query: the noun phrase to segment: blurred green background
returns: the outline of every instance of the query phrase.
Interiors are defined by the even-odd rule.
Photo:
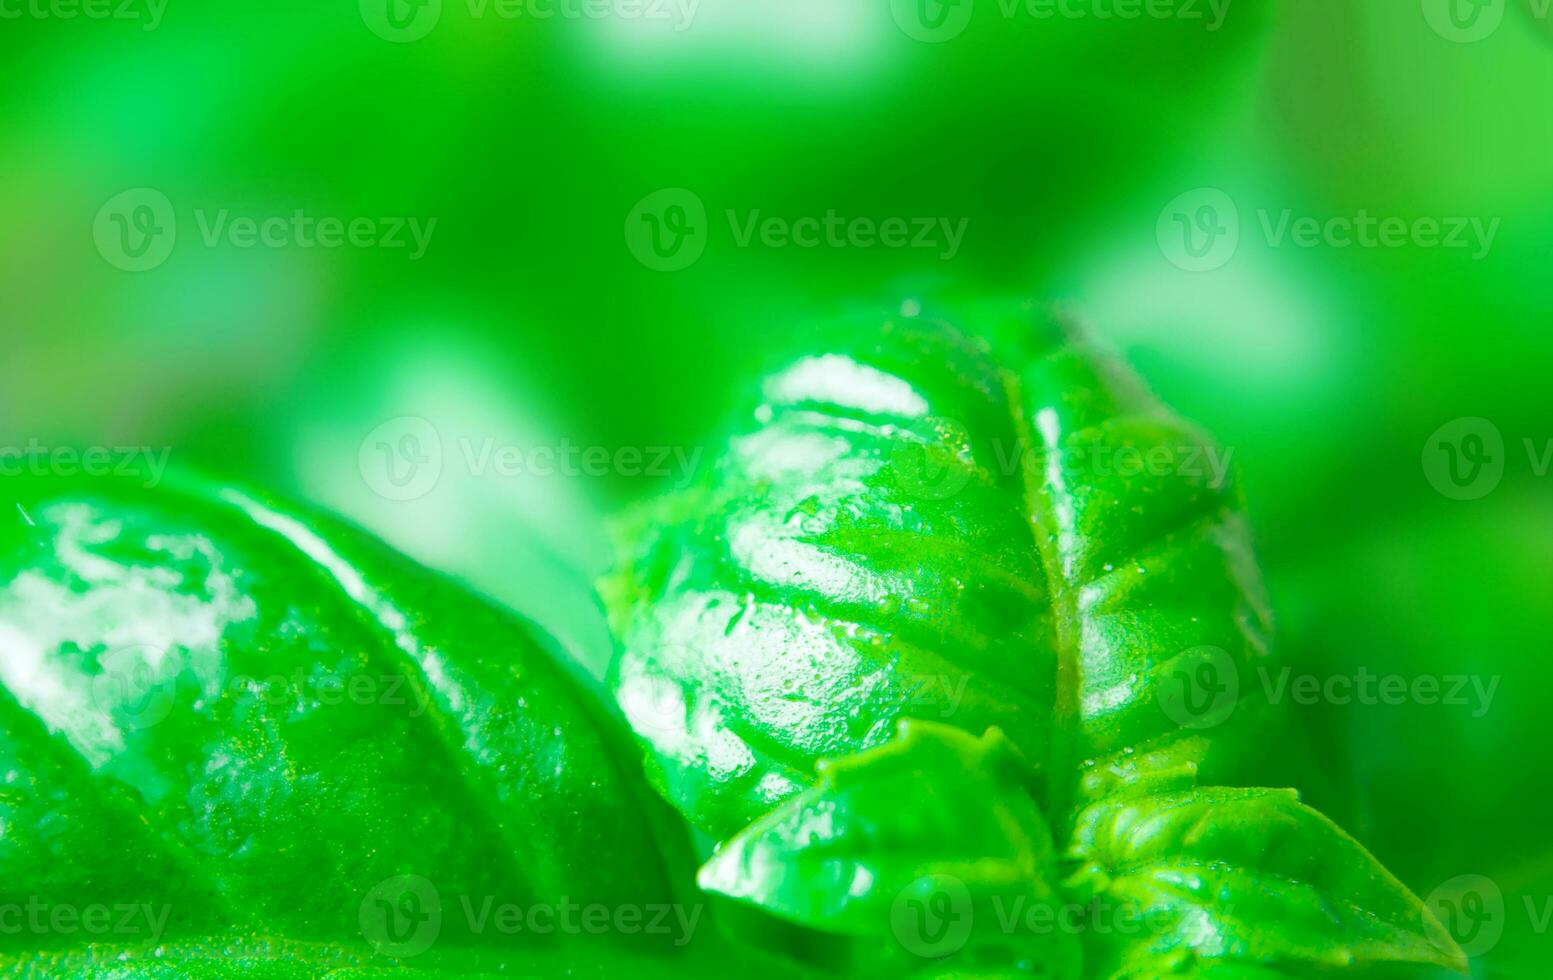
[[[600,517],[682,478],[704,457],[767,347],[805,319],[955,290],[1029,295],[1068,307],[1125,353],[1169,402],[1219,435],[1243,476],[1286,651],[1303,674],[1462,678],[1496,686],[1490,702],[1291,706],[1320,764],[1308,797],[1362,839],[1418,893],[1466,910],[1455,924],[1480,977],[1538,977],[1553,969],[1553,719],[1548,637],[1553,634],[1553,383],[1553,21],[1547,0],[1033,0],[783,0],[362,0],[233,2],[10,0],[0,3],[0,320],[8,369],[0,393],[0,451],[101,447],[137,466],[128,446],[283,490],[341,512],[552,627],[595,669],[608,650],[587,586],[609,559]],[[907,222],[912,242],[890,244],[860,225],[809,245],[744,230],[766,218],[793,232],[828,217]],[[320,220],[352,231],[328,248]],[[1330,220],[1378,221],[1366,237]]]

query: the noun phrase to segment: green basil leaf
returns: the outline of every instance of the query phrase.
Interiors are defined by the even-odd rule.
[[[995,730],[979,741],[951,727],[911,721],[888,746],[820,765],[816,783],[726,841],[701,870],[701,886],[813,929],[877,941],[858,945],[853,964],[902,976],[952,956],[959,969],[980,961],[1018,965],[1021,974],[1052,977],[1307,976],[1337,969],[1406,965],[1463,969],[1465,959],[1427,909],[1353,840],[1289,791],[1214,787],[1155,795],[1114,797],[1081,810],[1065,857],[1069,876],[1059,883],[1049,829],[1035,802],[1030,771]]]
[[[0,957],[25,972],[31,956],[73,948],[225,942],[265,936],[338,949],[368,965],[455,948],[512,948],[520,965],[528,952],[599,934],[670,953],[690,938],[685,923],[700,905],[677,886],[688,881],[633,760],[607,712],[545,638],[520,620],[398,556],[361,533],[316,515],[299,514],[241,490],[186,480],[152,491],[115,480],[6,480],[0,526]],[[567,906],[604,908],[604,919],[505,929],[486,910]],[[681,912],[647,928],[657,909]]]
[[[808,783],[816,760],[878,746],[905,716],[944,721],[976,734],[996,725],[1046,772],[1048,802],[1060,813],[1065,800],[1244,778],[1258,699],[1238,696],[1239,678],[1267,659],[1267,609],[1223,455],[1109,362],[1095,358],[1059,324],[1032,311],[987,310],[978,339],[915,316],[836,331],[765,382],[762,399],[709,481],[641,516],[628,561],[604,586],[623,645],[612,675],[618,701],[653,751],[654,779],[697,825],[718,837],[739,828]]]
[[[1300,803],[1295,791],[1214,787],[1100,802],[1087,807],[1079,816],[1067,856],[1079,864],[1073,884],[1118,905],[1136,908],[1151,922],[1150,943],[1140,945],[1098,936],[1092,950],[1103,963],[1116,956],[1136,975],[1170,975],[1182,962],[1223,960],[1291,967],[1303,972],[1398,963],[1465,969],[1465,960],[1447,932],[1420,902],[1361,846],[1323,816]]]
[[[1142,891],[1112,893],[1127,872],[1076,850],[1098,807],[1174,799],[1208,785],[1251,785],[1269,775],[1265,697],[1241,682],[1270,663],[1268,610],[1224,453],[1158,403],[1130,373],[1092,351],[1069,327],[1031,308],[988,305],[970,311],[974,335],[912,313],[804,338],[805,350],[765,380],[760,400],[703,483],[657,504],[624,528],[626,560],[602,586],[622,645],[610,675],[618,702],[647,748],[649,774],[661,792],[720,849],[703,871],[703,884],[783,918],[820,930],[882,934],[878,912],[909,867],[962,866],[979,847],[991,867],[1008,867],[1013,842],[1046,837],[1090,872],[1064,885],[1064,902],[1090,910],[1073,931],[1095,934],[1095,904],[1140,914],[1162,903]],[[1355,910],[1320,933],[1313,919],[1291,920],[1288,936],[1268,902],[1244,919],[1264,882],[1252,853],[1281,839],[1272,825],[1308,811],[1278,807],[1276,793],[1245,809],[1216,840],[1244,863],[1198,911],[1224,927],[1218,947],[1169,924],[1086,951],[1082,976],[1163,968],[1224,976],[1265,969],[1325,969],[1334,959],[1460,965],[1416,900],[1339,831],[1312,815],[1285,842],[1338,863],[1324,878],[1307,868],[1290,900],[1326,896]],[[882,748],[907,718],[946,724],[976,737],[997,727],[1035,770],[1017,789],[970,764],[950,765],[918,743]],[[1066,975],[1060,943],[1041,953],[1020,938],[992,968]],[[855,892],[836,878],[852,865],[889,871]],[[1027,814],[1016,831],[987,832],[987,813]],[[1163,838],[1187,860],[1191,834]],[[893,864],[888,855],[906,839],[919,844]],[[906,786],[912,765],[939,773]],[[980,935],[967,952],[1009,940]]]
[[[1054,976],[1074,976],[1078,965],[1075,936],[1068,932],[1024,928],[1029,921],[1056,923],[1061,901],[1051,834],[1033,796],[1034,773],[1002,733],[992,730],[979,740],[953,727],[907,720],[894,742],[841,760],[822,761],[815,784],[728,840],[701,870],[701,886],[812,929],[866,938],[892,935],[900,941],[871,948],[871,971],[901,973],[921,965],[920,956],[935,958],[962,951],[975,936],[973,922],[1004,923],[1004,930],[981,930],[998,936],[999,945],[1017,945],[1023,959],[1039,962]],[[928,786],[953,786],[953,793],[922,793]]]

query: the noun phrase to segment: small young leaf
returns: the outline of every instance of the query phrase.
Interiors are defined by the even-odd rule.
[[[1045,976],[1077,976],[1076,937],[1062,930],[1051,834],[1030,792],[1034,774],[1002,733],[991,730],[979,740],[951,727],[908,720],[892,743],[843,759],[821,761],[816,783],[724,843],[699,874],[701,886],[813,929],[876,941],[862,946],[876,971],[891,963],[895,973],[925,967],[932,961],[983,944],[1014,951],[1007,960],[1041,964]],[[1031,922],[1052,924],[1052,928],[1029,927]]]
[[[1356,842],[1319,813],[1301,804],[1293,790],[1203,788],[1181,792],[1106,801],[1091,805],[1079,814],[1067,856],[1080,864],[1071,885],[1141,911],[1151,930],[1146,943],[1123,936],[1098,936],[1090,951],[1104,962],[1126,962],[1134,972],[1146,961],[1155,975],[1168,975],[1186,956],[1192,960],[1309,970],[1397,963],[1465,969],[1465,958],[1425,906]]]

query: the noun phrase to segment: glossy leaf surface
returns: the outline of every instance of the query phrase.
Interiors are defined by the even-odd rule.
[[[237,489],[188,482],[154,491],[109,480],[64,482],[7,480],[0,532],[0,905],[7,912],[0,961],[21,971],[39,949],[107,948],[280,940],[334,950],[341,961],[372,965],[465,947],[524,950],[561,948],[573,938],[564,928],[502,930],[482,909],[595,905],[607,910],[681,907],[636,767],[614,737],[608,717],[527,624],[389,552],[367,536],[318,516],[295,514]],[[639,919],[632,927],[576,928],[584,940],[605,934],[672,951],[689,936],[650,933]]]
[[[1067,857],[1078,864],[1071,885],[1119,906],[1136,908],[1151,925],[1151,942],[1125,946],[1125,967],[1136,974],[1165,975],[1197,960],[1225,960],[1274,965],[1299,972],[1402,963],[1465,969],[1465,960],[1423,904],[1350,837],[1318,813],[1301,804],[1295,791],[1212,787],[1090,804],[1079,816]],[[1119,952],[1113,944],[1096,943],[1104,958]]]
[[[805,349],[766,379],[758,402],[703,485],[666,499],[626,529],[627,559],[604,587],[623,644],[612,677],[617,699],[644,743],[655,784],[718,848],[702,871],[702,884],[793,923],[918,948],[917,968],[1059,976],[1254,975],[1374,965],[1460,966],[1460,955],[1417,901],[1354,842],[1284,791],[1220,789],[1283,776],[1269,763],[1265,697],[1253,684],[1269,664],[1269,616],[1224,452],[1166,410],[1131,375],[1042,311],[1004,305],[968,309],[965,330],[910,312],[804,336]],[[963,906],[976,924],[946,961],[885,911],[926,886],[942,915]],[[1010,912],[1011,891],[991,917],[975,897],[983,883],[1024,867],[1025,909],[1057,904],[1048,929]],[[1012,783],[980,739],[992,727],[1030,767]],[[1064,855],[1060,886],[1044,870],[1043,847]]]
[[[1020,956],[1056,976],[1073,976],[1079,962],[1073,933],[1029,926],[1030,922],[1056,923],[1062,911],[1051,833],[1032,795],[1034,772],[1000,732],[993,730],[979,740],[948,726],[907,720],[894,742],[845,759],[821,762],[815,784],[725,843],[701,871],[702,887],[744,901],[812,929],[869,939],[881,937],[897,939],[869,952],[872,968],[905,973],[922,964],[916,957],[958,953],[975,938],[971,927],[976,920],[1005,924],[997,933],[1000,944],[1018,947]]]
[[[944,721],[976,734],[995,724],[1046,771],[1051,799],[1101,795],[1143,778],[1190,782],[1203,764],[1236,774],[1243,747],[1224,735],[1255,714],[1248,699],[1218,697],[1251,664],[1266,661],[1267,612],[1222,456],[1193,429],[1170,416],[1129,376],[1094,358],[1057,324],[1032,311],[996,310],[983,326],[992,343],[913,316],[838,329],[766,382],[761,402],[706,485],[668,501],[643,521],[631,563],[607,586],[624,646],[614,674],[618,700],[655,751],[660,783],[693,820],[713,834],[741,826],[807,783],[816,760],[883,744],[905,716]]]

